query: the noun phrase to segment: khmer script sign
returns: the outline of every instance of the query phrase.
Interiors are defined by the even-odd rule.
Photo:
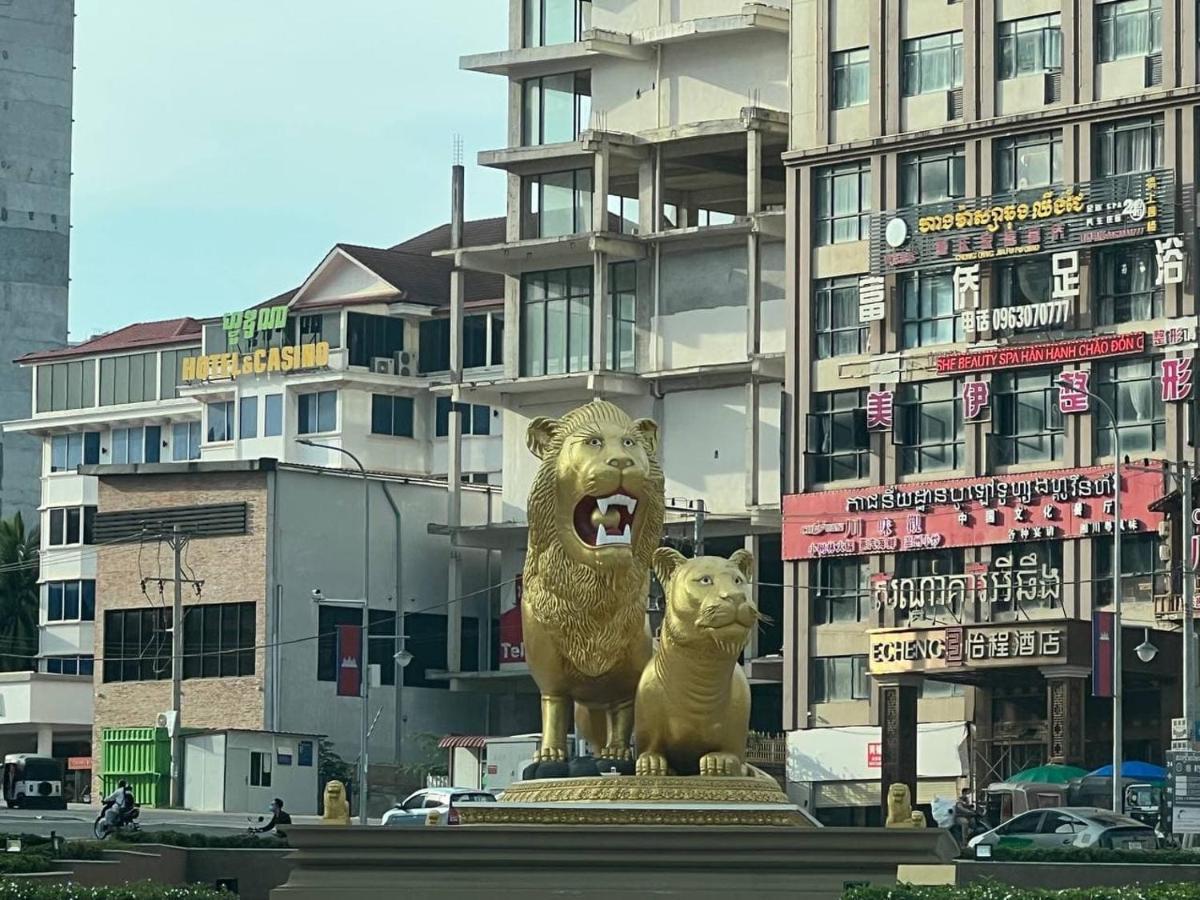
[[[980,614],[989,617],[992,612],[1016,611],[1030,607],[1051,608],[1060,606],[1062,582],[1059,570],[1040,562],[1037,553],[1013,553],[997,555],[990,567],[983,565],[969,565],[967,573],[896,577],[889,573],[878,574],[871,577],[871,594],[876,610],[891,609],[911,619],[950,619],[961,621],[964,615],[972,615],[978,603]]]

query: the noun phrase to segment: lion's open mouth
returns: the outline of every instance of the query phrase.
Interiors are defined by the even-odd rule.
[[[574,524],[577,535],[584,544],[591,547],[614,545],[630,546],[632,542],[632,528],[637,502],[636,498],[620,493],[616,493],[602,497],[585,497],[576,505],[574,513]]]

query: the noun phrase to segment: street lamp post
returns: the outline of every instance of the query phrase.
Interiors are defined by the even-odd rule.
[[[358,818],[361,825],[368,825],[367,801],[368,797],[368,746],[370,726],[369,705],[369,655],[368,650],[370,557],[369,553],[370,501],[369,482],[365,468],[357,456],[344,448],[334,445],[321,443],[305,438],[297,438],[297,442],[304,445],[340,452],[350,458],[357,466],[363,479],[364,497],[363,586],[361,647],[363,666],[360,674],[362,703],[359,768]]]
[[[1065,379],[1059,378],[1059,389],[1085,393],[1103,409],[1111,421],[1113,433],[1114,508],[1113,561],[1113,599],[1112,603],[1113,621],[1112,649],[1113,655],[1112,798],[1112,810],[1119,815],[1124,814],[1124,795],[1121,782],[1121,774],[1123,759],[1123,715],[1121,593],[1121,458],[1120,435],[1117,418],[1113,409],[1106,401],[1088,389],[1077,387]]]

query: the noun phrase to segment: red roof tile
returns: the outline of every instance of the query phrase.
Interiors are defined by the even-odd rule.
[[[202,333],[202,323],[190,317],[184,317],[160,321],[132,324],[114,331],[95,336],[80,343],[60,348],[27,354],[17,359],[17,363],[28,363],[108,352],[113,352],[199,341]]]

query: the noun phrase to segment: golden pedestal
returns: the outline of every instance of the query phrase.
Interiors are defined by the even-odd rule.
[[[817,823],[789,799],[773,780],[761,777],[647,776],[600,777],[542,779],[515,783],[505,790],[499,803],[455,804],[464,825],[610,825],[773,826],[810,827]]]

